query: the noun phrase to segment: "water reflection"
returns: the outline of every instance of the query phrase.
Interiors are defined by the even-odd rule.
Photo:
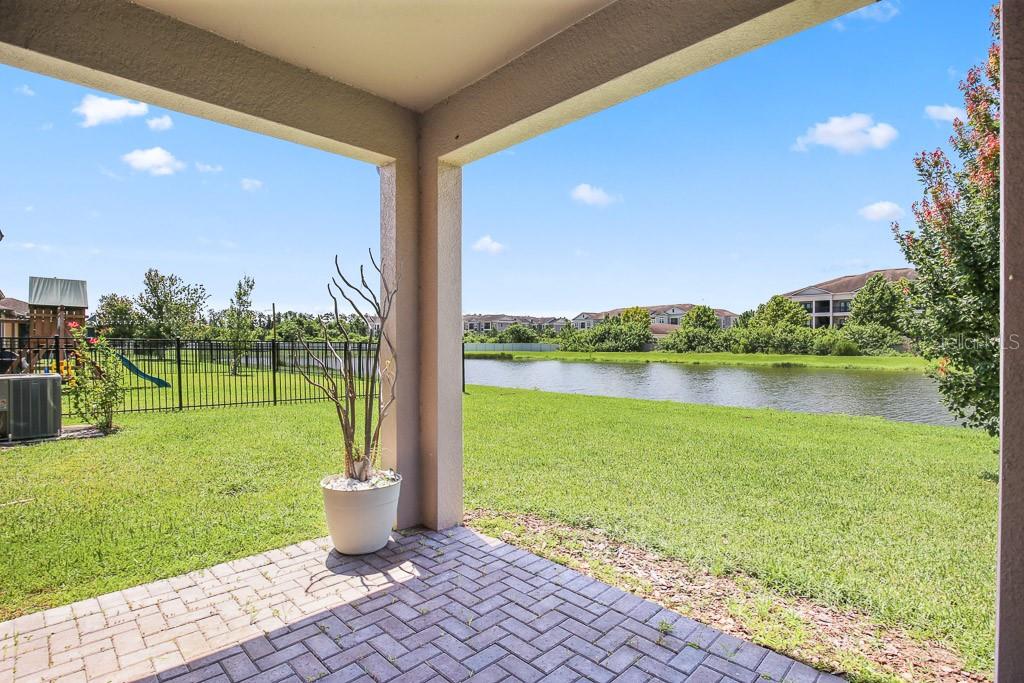
[[[480,359],[466,359],[466,377],[467,383],[518,388],[533,388],[549,391],[746,407],[770,407],[784,410],[879,416],[894,420],[940,425],[958,424],[941,403],[934,381],[920,373],[861,370],[838,370],[803,368],[743,367],[689,365],[666,363],[599,363],[548,361],[511,361]]]

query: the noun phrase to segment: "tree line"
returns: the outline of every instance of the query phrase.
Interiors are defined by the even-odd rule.
[[[338,325],[343,325],[351,339],[366,340],[368,331],[367,323],[357,315],[341,316],[339,320],[328,314],[319,315],[289,310],[275,315],[253,309],[252,302],[255,280],[245,275],[238,281],[227,308],[218,310],[207,307],[210,296],[204,285],[187,282],[175,274],[165,274],[156,269],[149,269],[144,273],[142,291],[135,297],[112,293],[100,297],[97,307],[88,320],[90,328],[110,338],[181,339],[213,339],[230,341],[238,344],[275,338],[282,341],[323,338],[325,333],[334,342],[345,337]]]

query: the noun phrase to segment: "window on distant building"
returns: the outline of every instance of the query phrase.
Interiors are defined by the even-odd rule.
[[[850,300],[836,300],[834,303],[834,312],[839,313],[845,313],[849,312],[850,308]]]
[[[805,310],[809,313],[811,313],[813,308],[813,302],[807,301],[803,302],[801,302],[801,304]]]

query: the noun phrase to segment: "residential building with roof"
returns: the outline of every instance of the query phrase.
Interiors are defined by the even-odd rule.
[[[569,323],[568,319],[561,317],[496,314],[465,314],[463,318],[463,331],[484,332],[492,331],[499,333],[507,329],[514,324],[519,324],[539,331],[550,330],[558,333]]]
[[[0,349],[13,345],[16,340],[22,340],[29,335],[29,307],[28,302],[7,296],[0,289]]]
[[[692,308],[695,304],[671,304],[667,305],[644,306],[651,317],[652,332],[656,337],[665,336],[678,327],[686,313]],[[576,329],[588,329],[605,320],[622,314],[627,308],[616,308],[601,312],[583,312],[573,318],[572,323]],[[720,325],[724,329],[731,327],[740,316],[726,309],[713,308]]]
[[[869,278],[876,274],[882,274],[888,282],[896,282],[902,279],[912,280],[916,279],[916,270],[912,268],[892,268],[888,269],[878,269],[854,275],[846,275],[788,292],[781,296],[801,304],[810,315],[809,324],[813,327],[842,327],[850,315],[852,300],[858,291],[863,288]]]

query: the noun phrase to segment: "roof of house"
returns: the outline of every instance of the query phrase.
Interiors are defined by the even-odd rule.
[[[862,288],[870,277],[876,274],[882,274],[888,281],[893,282],[905,279],[912,280],[916,278],[916,270],[912,268],[893,268],[891,269],[878,269],[854,275],[846,275],[788,292],[783,296],[794,296],[807,289],[817,289],[834,294],[839,293],[853,293]]]
[[[516,322],[527,325],[544,324],[549,324],[568,319],[562,317],[554,317],[548,316],[542,317],[526,315],[486,314],[464,314],[462,317],[464,322],[497,322],[501,321]]]
[[[88,308],[88,298],[86,281],[57,278],[29,277],[29,298],[28,302],[30,306],[62,306],[72,308]]]
[[[0,311],[13,313],[14,315],[21,316],[27,316],[29,312],[29,306],[28,302],[13,298],[8,297],[0,298]]]
[[[694,304],[684,303],[673,304],[646,306],[639,306],[645,309],[652,315],[665,313],[673,309],[680,309],[684,314],[694,307]],[[617,308],[606,311],[597,313],[581,313],[576,317],[585,316],[599,320],[620,315],[628,308]],[[717,317],[735,317],[738,315],[726,309],[715,308],[713,309]]]

